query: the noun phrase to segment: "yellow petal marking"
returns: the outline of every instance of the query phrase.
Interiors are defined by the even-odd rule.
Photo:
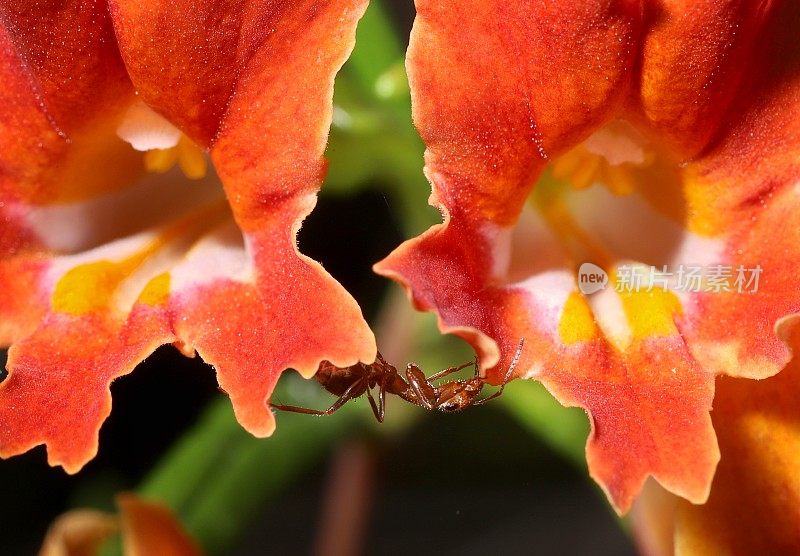
[[[682,308],[679,300],[675,294],[660,288],[655,288],[649,292],[645,290],[619,293],[625,313],[635,339],[643,339],[647,337],[659,337],[670,336],[679,334],[674,322],[674,316],[682,313]]]
[[[160,247],[163,242],[156,240],[149,245],[144,250],[118,262],[103,260],[78,266],[65,273],[57,283],[52,298],[54,311],[76,315],[82,315],[103,310],[109,307],[114,293],[122,281],[144,262],[146,258]]]
[[[572,292],[569,296],[563,309],[559,323],[559,337],[564,344],[569,345],[593,340],[599,337],[599,329],[596,324],[591,310],[585,298],[579,292]]]
[[[184,218],[163,231],[139,251],[119,261],[102,260],[80,265],[66,272],[56,284],[52,297],[53,311],[76,315],[80,315],[107,310],[113,306],[113,297],[122,282],[134,272],[151,256],[175,239],[188,233],[199,226],[205,227],[212,226],[222,217],[227,214],[227,204],[219,203]],[[168,296],[170,283],[168,274],[161,274],[150,281],[142,292],[140,300],[150,305],[158,305],[164,302]]]
[[[149,281],[140,295],[138,301],[144,304],[154,307],[165,305],[169,297],[171,282],[171,278],[169,273],[162,273]]]
[[[684,187],[683,192],[688,215],[686,228],[697,234],[709,237],[718,236],[723,233],[726,226],[728,216],[717,209],[719,205],[718,199],[723,198],[734,185],[727,180],[717,179],[705,179],[691,166],[684,171]]]

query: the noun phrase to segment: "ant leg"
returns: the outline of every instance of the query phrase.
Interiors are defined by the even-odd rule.
[[[502,395],[505,386],[505,382],[498,391],[485,398],[474,401],[471,405],[476,406],[482,405],[493,399],[494,399]]]
[[[269,403],[270,408],[275,409],[282,411],[313,415],[317,416],[328,415],[330,414],[329,409],[328,411],[324,411],[287,405],[284,405]]]
[[[475,364],[477,364],[477,359],[475,363],[471,362],[460,365],[455,367],[451,367],[437,373],[427,378],[427,382],[432,382],[440,379],[450,374],[457,372]]]
[[[355,382],[327,409],[323,411],[312,409],[294,406],[274,404],[270,403],[270,407],[278,410],[306,414],[320,416],[325,416],[333,414],[345,404],[356,396],[353,395],[353,391],[365,381],[361,380]]]
[[[381,383],[379,391],[378,401],[379,413],[379,422],[383,422],[385,412],[386,396],[387,383],[392,378],[389,376],[385,376]]]
[[[368,388],[366,392],[371,407],[374,414],[378,422],[383,423],[383,408],[377,405],[371,391]]]
[[[520,340],[516,353],[513,358],[500,389],[496,392],[489,396],[480,400],[475,401],[472,405],[482,405],[489,401],[498,397],[503,393],[504,389],[510,380],[512,374],[519,360],[524,341],[524,338]]]
[[[409,363],[406,370],[406,376],[410,386],[417,398],[417,403],[427,409],[432,410],[435,408],[434,404],[436,403],[437,397],[436,391],[424,374],[420,368],[413,364]]]
[[[394,377],[387,374],[383,376],[379,385],[378,402],[376,403],[371,390],[367,387],[367,395],[373,411],[379,423],[383,423],[385,415],[385,406],[387,383]],[[380,354],[377,354],[381,361],[385,363]]]
[[[510,378],[511,371],[513,370],[513,366],[507,374],[499,390],[487,397],[473,402],[472,405],[476,406],[485,404],[485,403],[502,395],[504,389]]]

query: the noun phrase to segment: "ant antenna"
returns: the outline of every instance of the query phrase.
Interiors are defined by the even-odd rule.
[[[520,340],[516,353],[513,358],[500,389],[488,397],[474,402],[474,405],[481,405],[492,399],[499,397],[503,392],[519,360],[523,348],[524,338]]]
[[[502,389],[509,380],[520,358],[523,347],[524,342],[524,338],[521,338],[519,342],[518,347],[513,358],[508,370],[504,379],[503,386],[500,388]]]

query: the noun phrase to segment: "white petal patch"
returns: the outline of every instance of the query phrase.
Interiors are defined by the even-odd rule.
[[[218,227],[198,241],[185,256],[183,260],[171,270],[172,281],[171,290],[175,292],[183,291],[188,288],[211,283],[222,278],[233,280],[239,282],[254,282],[255,272],[250,254],[243,239],[242,234],[232,219]]]
[[[616,196],[603,187],[595,185],[583,191],[565,193],[571,213],[586,233],[605,248],[617,260],[633,260],[656,266],[688,264],[704,265],[717,261],[724,248],[723,240],[704,238],[690,233],[681,225],[658,212],[640,195]]]
[[[117,136],[129,143],[136,151],[146,151],[156,149],[168,149],[177,145],[181,136],[181,131],[162,116],[153,110],[142,101],[138,100],[129,108],[117,130]]]
[[[170,221],[196,208],[222,199],[224,194],[216,176],[211,174],[201,181],[189,182],[183,178],[179,170],[175,169],[166,174],[148,174],[141,182],[122,190],[75,203],[43,206],[30,206],[22,208],[27,223],[45,245],[49,248],[62,253],[77,253]]]
[[[514,285],[515,288],[519,288],[525,291],[529,299],[529,313],[536,316],[538,327],[554,338],[558,338],[558,327],[563,309],[570,294],[577,289],[574,271],[567,269],[555,269],[542,272]]]
[[[189,228],[186,232],[171,239],[146,258],[144,262],[121,283],[114,296],[114,306],[124,314],[132,308],[149,282],[160,274],[168,272],[181,263],[188,250],[197,242],[197,228]]]
[[[673,272],[681,267],[701,267],[707,269],[715,265],[725,263],[725,243],[723,239],[715,239],[702,237],[686,231],[683,240],[673,257],[668,263]],[[694,305],[690,302],[694,293],[676,287],[673,292],[678,298],[681,304],[687,311],[692,309]]]
[[[633,339],[633,332],[630,326],[621,298],[612,286],[585,297],[591,309],[597,324],[608,341],[621,351],[625,351]]]
[[[492,275],[496,280],[509,283],[520,282],[538,273],[556,268],[571,269],[571,264],[557,238],[538,212],[526,204],[515,225],[508,228],[499,228],[486,225],[482,231],[492,247]]]
[[[530,305],[529,312],[536,315],[539,327],[548,334],[557,335],[560,314],[568,297],[576,288],[575,275],[572,265],[558,241],[539,213],[526,204],[516,224],[509,228],[499,228],[487,225],[481,230],[492,247],[492,274],[494,279],[510,288],[524,290]]]

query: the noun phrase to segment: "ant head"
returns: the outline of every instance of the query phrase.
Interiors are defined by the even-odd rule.
[[[466,406],[460,401],[455,399],[451,399],[444,402],[437,407],[437,409],[443,412],[451,413],[456,412],[463,410]]]

